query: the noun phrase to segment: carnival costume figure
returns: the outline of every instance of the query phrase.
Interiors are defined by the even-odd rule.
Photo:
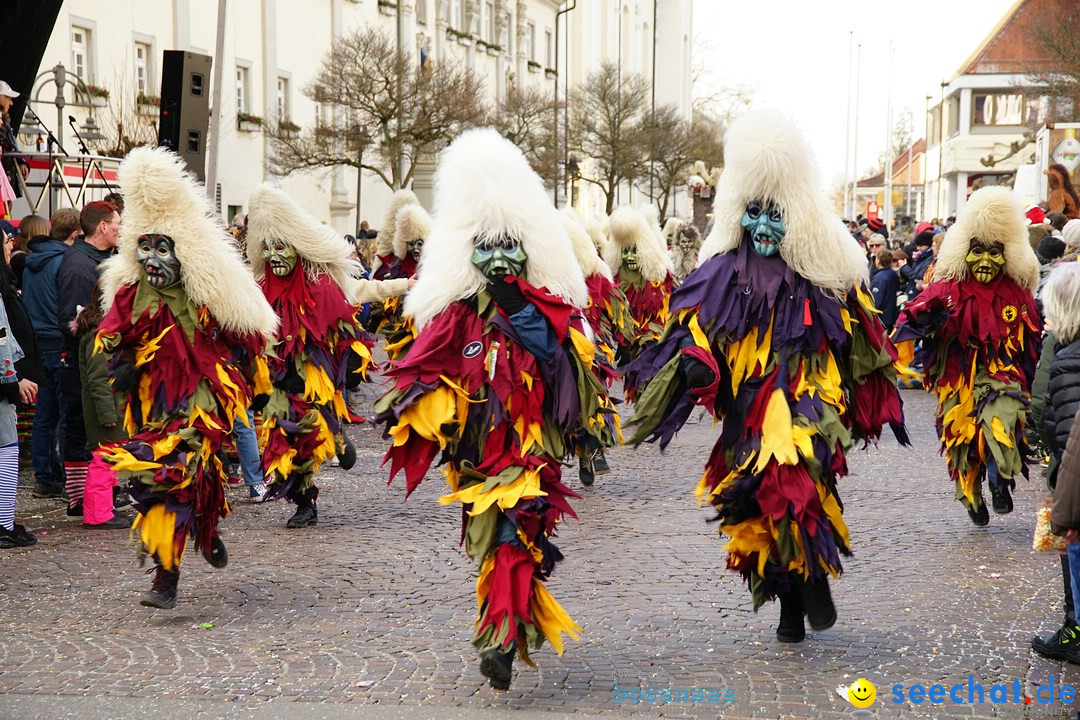
[[[509,688],[514,654],[529,663],[528,648],[539,648],[546,639],[561,654],[563,632],[575,637],[580,628],[549,594],[545,582],[562,556],[551,540],[563,515],[574,515],[568,500],[578,497],[561,482],[561,463],[583,431],[610,445],[614,431],[610,401],[593,371],[594,351],[578,311],[588,301],[585,281],[555,209],[550,206],[541,181],[518,149],[491,128],[465,132],[443,152],[436,175],[434,225],[424,251],[417,283],[405,300],[405,313],[413,318],[419,335],[388,373],[394,386],[375,406],[394,443],[386,455],[391,479],[404,469],[407,495],[416,488],[438,455],[451,491],[440,503],[463,503],[463,539],[467,554],[481,565],[476,588],[479,611],[473,643],[481,655],[480,671],[497,690]]]
[[[353,420],[344,397],[345,388],[355,389],[367,376],[373,339],[360,327],[358,304],[407,292],[409,280],[381,281],[357,280],[358,263],[349,259],[349,248],[332,229],[316,220],[281,190],[264,183],[250,198],[247,254],[251,267],[266,299],[280,318],[279,329],[265,360],[271,385],[265,397],[258,398],[257,407],[264,404],[260,438],[268,487],[267,500],[285,497],[298,506],[286,527],[304,528],[318,523],[316,477],[323,463],[338,455],[343,469],[350,469],[355,461],[355,451],[344,434],[344,424]]]
[[[421,258],[423,246],[431,230],[431,217],[420,204],[408,204],[401,208],[396,216],[395,225],[394,252],[399,258],[387,276],[388,279],[410,278],[414,277]],[[390,360],[396,359],[414,338],[415,333],[412,321],[401,312],[401,297],[390,297],[382,303],[382,310],[384,319],[380,329],[385,338],[385,349]]]
[[[720,532],[729,536],[727,567],[744,575],[756,608],[778,596],[782,607],[777,639],[799,643],[805,636],[804,614],[815,631],[830,628],[837,620],[828,581],[842,572],[840,556],[851,552],[836,481],[847,474],[846,455],[856,442],[875,442],[887,423],[901,443],[907,443],[893,363],[895,356],[869,295],[865,257],[833,211],[819,185],[810,150],[794,126],[776,111],[757,111],[734,122],[725,142],[725,169],[716,193],[713,230],[701,248],[700,265],[671,297],[672,317],[662,339],[626,368],[627,385],[646,386],[637,403],[635,444],[648,438],[664,448],[699,404],[724,423],[696,493],[715,508]]]
[[[691,223],[672,219],[669,223],[674,222],[678,224],[672,228],[671,243],[671,254],[676,282],[681,283],[696,268],[698,256],[702,242],[700,231]]]
[[[400,189],[393,194],[382,227],[378,229],[376,240],[376,250],[371,265],[371,278],[377,280],[388,279],[392,270],[404,256],[395,254],[395,240],[397,233],[397,220],[399,212],[405,207],[412,205],[420,205],[417,197],[412,191],[405,189]]]
[[[987,478],[995,513],[1009,513],[1013,507],[1011,494],[1017,475],[1027,476],[1027,449],[1023,431],[1031,404],[1030,389],[1040,351],[1041,322],[1032,293],[1039,282],[1039,263],[1029,244],[1022,207],[1012,191],[1001,187],[987,187],[974,192],[947,232],[938,254],[933,282],[901,311],[893,337],[894,343],[917,343],[914,358],[923,369],[923,385],[938,396],[937,428],[957,497],[976,526],[987,526],[990,517],[982,494],[982,480]]]
[[[106,261],[102,277],[107,312],[97,334],[97,350],[108,353],[113,389],[124,397],[124,428],[130,439],[104,445],[96,452],[127,485],[139,513],[133,526],[142,554],[155,562],[153,588],[140,598],[143,606],[175,608],[180,565],[189,535],[210,564],[220,568],[227,564],[227,551],[218,533],[218,521],[230,513],[226,497],[226,474],[216,453],[238,419],[246,425],[252,385],[260,380],[251,374],[277,321],[223,225],[214,218],[204,192],[177,156],[161,148],[132,150],[120,167],[119,180],[125,191],[126,208],[118,255]]]

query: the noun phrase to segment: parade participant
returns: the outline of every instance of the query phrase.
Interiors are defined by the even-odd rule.
[[[938,254],[933,282],[902,309],[893,338],[896,343],[920,341],[914,353],[915,362],[923,368],[925,388],[936,393],[938,401],[937,428],[957,496],[976,526],[987,526],[990,517],[982,496],[982,480],[987,478],[995,512],[1003,515],[1014,509],[1011,494],[1017,475],[1027,475],[1024,428],[1031,403],[1029,392],[1040,352],[1041,324],[1033,293],[1039,281],[1039,264],[1029,244],[1020,203],[1007,187],[987,187],[974,192],[946,234]]]
[[[531,665],[528,652],[548,641],[561,654],[563,632],[576,636],[580,629],[544,586],[562,555],[552,542],[559,519],[573,513],[568,500],[578,497],[561,482],[561,464],[582,432],[593,434],[603,445],[611,404],[592,370],[594,351],[576,309],[587,303],[586,283],[541,181],[517,147],[490,128],[464,132],[442,153],[436,174],[434,223],[416,285],[405,300],[405,312],[414,319],[419,336],[388,373],[394,386],[375,406],[394,442],[386,456],[392,478],[405,470],[407,494],[415,490],[438,454],[452,492],[439,500],[442,504],[462,502],[466,553],[481,564],[476,587],[479,611],[473,643],[481,655],[480,670],[494,689],[509,689],[514,654]]]
[[[389,272],[386,278],[412,278],[415,274],[421,258],[422,249],[431,228],[431,216],[418,204],[404,205],[397,214],[395,221],[394,254],[400,258]],[[400,313],[400,297],[390,297],[382,303],[383,322],[379,329],[386,339],[385,349],[390,359],[396,359],[414,336],[414,332],[411,320]]]
[[[349,259],[350,248],[333,229],[317,221],[283,191],[263,183],[250,198],[247,241],[248,262],[268,302],[281,320],[266,360],[273,389],[255,405],[264,404],[260,431],[264,470],[268,479],[266,500],[285,497],[298,506],[286,526],[291,529],[312,526],[318,523],[316,477],[323,463],[339,456],[342,469],[350,469],[355,461],[355,451],[345,437],[342,425],[352,419],[342,391],[356,388],[366,377],[373,340],[362,330],[357,316],[360,303],[406,293],[410,281],[405,279],[382,282],[354,279],[359,264]]]
[[[391,198],[390,205],[383,224],[376,237],[376,252],[371,264],[371,278],[377,280],[386,279],[393,267],[402,257],[395,254],[394,249],[394,240],[396,236],[396,225],[398,214],[402,208],[411,205],[419,205],[419,200],[413,192],[404,188],[395,192]]]
[[[668,316],[668,299],[673,286],[673,267],[669,256],[659,240],[659,229],[654,232],[642,211],[628,206],[615,209],[610,218],[610,242],[604,259],[612,271],[615,281],[626,297],[635,326],[633,342],[620,348],[620,361],[636,357],[643,347],[660,336]]]
[[[702,241],[700,233],[693,224],[680,221],[672,237],[671,254],[676,282],[681,283],[697,266],[698,256]]]
[[[230,513],[226,497],[226,474],[216,454],[237,418],[244,418],[251,400],[250,380],[241,369],[252,369],[277,321],[223,226],[215,218],[204,191],[177,156],[162,148],[136,148],[123,160],[118,175],[127,203],[118,254],[106,263],[102,276],[106,313],[98,333],[98,349],[110,354],[109,367],[114,391],[123,394],[126,440],[104,445],[96,452],[127,485],[139,513],[133,526],[139,540],[141,556],[153,558],[155,574],[152,590],[141,596],[143,606],[175,608],[180,566],[189,534],[210,565],[220,568],[227,564],[227,551],[218,534],[218,521]]]
[[[856,441],[874,442],[887,422],[901,443],[907,443],[893,362],[894,356],[868,291],[865,256],[831,208],[820,186],[809,148],[792,123],[775,111],[756,111],[735,121],[725,139],[725,169],[717,188],[713,229],[700,250],[701,264],[671,297],[672,317],[662,339],[626,368],[627,385],[647,385],[637,404],[635,444],[648,438],[665,447],[691,414],[694,405],[703,405],[724,425],[696,492],[716,509],[721,532],[729,536],[727,567],[741,573],[748,583],[755,609],[779,596],[781,608],[777,639],[795,643],[805,639],[804,613],[815,631],[827,629],[837,621],[828,580],[841,574],[840,554],[850,555],[850,544],[837,487],[838,478],[847,474],[846,455]]]

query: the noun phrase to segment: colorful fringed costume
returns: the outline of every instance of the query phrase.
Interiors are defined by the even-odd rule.
[[[141,604],[161,608],[175,608],[179,567],[189,534],[210,564],[220,568],[227,564],[227,552],[217,530],[219,520],[230,513],[225,493],[226,475],[216,453],[237,422],[247,424],[253,384],[257,393],[266,386],[266,376],[258,377],[256,360],[277,322],[223,226],[215,219],[204,190],[188,172],[179,157],[161,148],[132,150],[121,165],[118,176],[125,190],[126,209],[117,255],[104,262],[101,280],[106,313],[97,333],[96,351],[107,353],[114,391],[124,397],[124,428],[129,439],[101,446],[97,453],[127,484],[139,513],[133,526],[143,557],[151,556],[156,564],[153,588],[141,597]]]
[[[713,229],[701,248],[701,263],[671,296],[671,320],[662,338],[624,368],[627,387],[637,393],[634,444],[649,439],[666,447],[697,404],[724,423],[697,487],[697,496],[715,507],[720,532],[729,536],[727,566],[747,579],[756,611],[767,599],[779,598],[782,610],[776,637],[783,642],[801,642],[805,636],[804,614],[815,631],[829,629],[838,619],[828,581],[842,572],[840,557],[851,552],[837,481],[848,473],[846,455],[857,442],[876,442],[887,423],[901,444],[908,444],[893,364],[897,356],[874,309],[863,254],[828,204],[818,183],[810,149],[791,122],[774,111],[755,111],[734,122],[725,143],[725,169],[716,193]]]
[[[574,515],[569,500],[578,497],[561,482],[561,464],[584,433],[607,445],[618,430],[611,401],[594,373],[594,353],[577,308],[586,304],[585,282],[540,181],[516,146],[489,129],[465,132],[443,153],[436,178],[435,220],[416,287],[406,296],[405,311],[415,319],[418,336],[387,373],[394,386],[375,406],[393,444],[386,456],[392,478],[404,469],[407,495],[416,488],[433,462],[443,466],[451,492],[440,503],[463,505],[462,539],[468,555],[481,563],[476,589],[479,612],[474,643],[481,655],[481,671],[496,689],[509,688],[515,651],[523,660],[546,640],[561,653],[563,632],[575,637],[580,628],[549,594],[545,584],[562,555],[552,542],[561,518]]]
[[[1038,263],[1028,244],[1021,206],[1006,188],[987,188],[974,193],[943,241],[935,270],[935,280],[901,311],[892,339],[922,368],[924,387],[938,396],[937,429],[957,496],[977,525],[985,525],[989,520],[981,489],[983,477],[987,477],[997,513],[1012,510],[1011,492],[1019,475],[1027,476],[1027,449],[1023,432],[1031,405],[1030,390],[1041,347],[1041,324],[1032,290],[1038,282]],[[976,249],[995,248],[1002,268],[983,275],[968,268],[968,256]]]
[[[635,443],[649,436],[664,448],[688,418],[694,405],[703,405],[724,425],[695,493],[716,508],[721,531],[730,537],[728,567],[743,574],[752,589],[755,609],[789,585],[789,572],[814,580],[841,573],[840,554],[851,554],[836,480],[848,473],[845,455],[856,441],[877,441],[882,425],[888,422],[901,442],[907,442],[892,363],[895,355],[865,287],[853,289],[839,300],[793,272],[780,257],[760,257],[746,243],[735,252],[717,255],[704,262],[672,296],[672,323],[659,344],[647,349],[627,370],[627,384],[649,384],[637,404]],[[687,357],[708,366],[717,381],[699,392],[687,393],[681,366]]]

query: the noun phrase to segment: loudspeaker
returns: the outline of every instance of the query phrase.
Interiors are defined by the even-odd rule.
[[[201,182],[205,182],[206,142],[208,131],[211,57],[186,51],[166,50],[163,54],[158,143],[176,152],[185,162],[188,168]]]

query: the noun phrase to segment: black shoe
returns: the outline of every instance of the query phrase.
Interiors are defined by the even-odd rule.
[[[219,536],[215,536],[211,538],[210,549],[202,548],[203,556],[211,566],[220,569],[226,567],[228,563],[228,557],[227,550],[223,542]]]
[[[804,607],[801,594],[797,591],[792,591],[777,594],[781,606],[780,621],[776,631],[776,637],[780,642],[789,643],[795,643],[802,642],[805,638]]]
[[[833,627],[837,619],[837,613],[831,597],[828,580],[824,579],[814,582],[807,582],[802,585],[802,599],[807,619],[812,629],[816,631],[823,631]]]
[[[513,645],[507,653],[497,649],[492,649],[484,652],[481,656],[480,671],[488,680],[491,687],[496,690],[509,691],[512,674],[512,668],[515,649]]]
[[[976,526],[983,527],[989,525],[989,512],[984,502],[980,502],[979,508],[977,510],[973,510],[969,507],[967,511],[972,521]]]
[[[113,489],[113,504],[114,510],[124,509],[133,505],[134,504],[129,494],[125,491],[118,487]]]
[[[998,514],[1007,514],[1013,511],[1013,500],[1009,488],[1005,485],[999,490],[991,486],[992,502],[994,512]]]
[[[25,527],[19,524],[14,524],[12,529],[8,530],[0,525],[0,547],[8,548],[15,547],[28,547],[36,544],[37,540]]]
[[[112,518],[102,523],[94,524],[83,523],[83,527],[87,529],[126,529],[131,527],[134,519],[130,514],[124,513],[115,513]]]
[[[287,522],[286,527],[294,529],[307,527],[317,525],[317,510],[315,504],[308,504],[298,508],[292,517]]]
[[[63,489],[62,487],[44,483],[37,481],[34,485],[31,493],[34,498],[63,498]]]
[[[592,486],[595,480],[594,472],[594,468],[590,458],[588,450],[583,449],[579,458],[579,478],[582,484],[587,487]]]
[[[611,471],[604,455],[603,448],[599,448],[593,460],[593,467],[595,475],[604,475]]]
[[[343,447],[341,451],[338,455],[339,467],[344,470],[351,470],[355,465],[357,457],[355,447],[347,437],[343,435]]]
[[[73,506],[69,504],[65,514],[69,517],[80,517],[84,514],[82,501],[79,501]]]
[[[1040,655],[1050,659],[1069,662],[1075,664],[1080,664],[1080,626],[1074,625],[1066,625],[1058,630],[1055,634],[1047,638],[1033,638],[1031,645],[1033,650]]]
[[[140,605],[164,609],[175,609],[177,594],[177,587],[179,575],[179,571],[166,571],[160,566],[156,566],[152,589],[142,594],[140,598]]]

